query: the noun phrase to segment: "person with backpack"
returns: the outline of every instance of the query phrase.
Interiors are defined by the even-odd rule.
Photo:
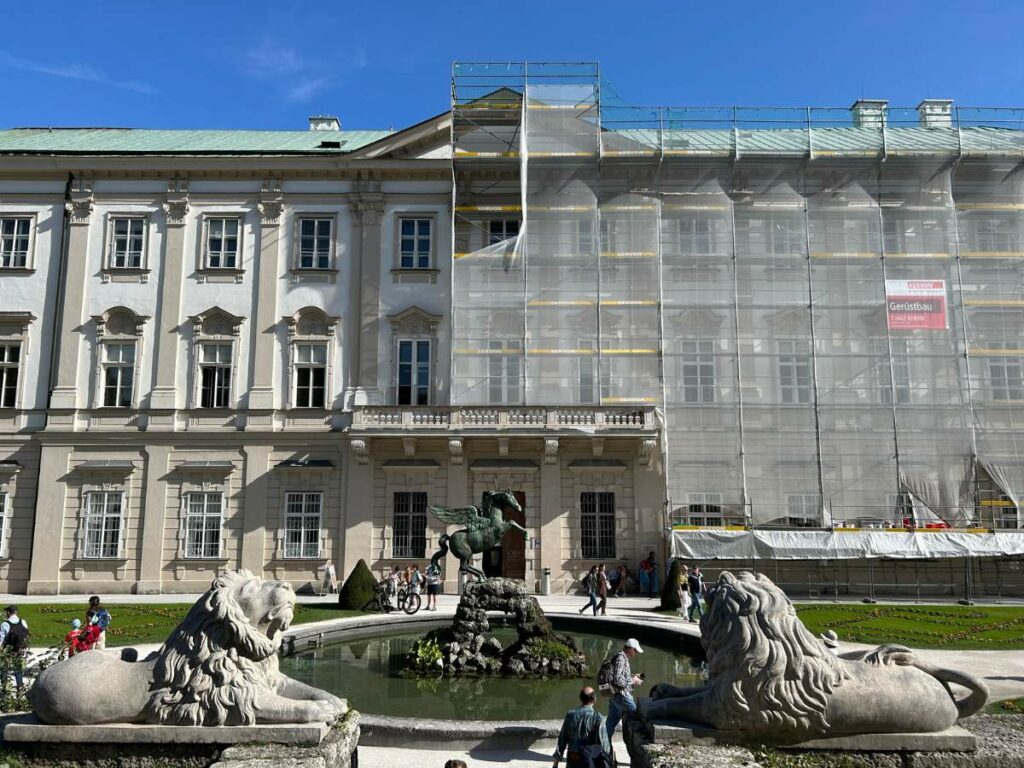
[[[613,695],[609,704],[606,725],[609,740],[611,739],[618,724],[626,713],[635,713],[637,708],[633,695],[633,687],[640,684],[643,680],[642,676],[633,674],[630,665],[630,660],[644,651],[635,638],[629,638],[625,643],[623,648],[602,665],[598,674],[598,682],[601,689]]]
[[[94,595],[89,598],[89,606],[86,612],[86,625],[96,625],[100,630],[97,638],[91,647],[99,650],[105,649],[106,631],[111,621],[111,616],[104,606],[101,605],[101,601],[99,596]]]
[[[427,611],[437,611],[437,596],[440,590],[440,569],[436,564],[432,563],[426,568],[427,602]]]
[[[700,618],[703,618],[703,609],[701,601],[704,589],[704,582],[699,566],[695,566],[693,570],[689,575],[687,580],[691,603],[688,612],[688,618],[690,622],[694,621],[694,613],[696,612]]]
[[[30,647],[30,634],[27,623],[18,616],[16,606],[10,605],[5,608],[6,619],[0,625],[0,653],[4,658],[4,666],[10,668],[13,674],[19,694],[23,688],[24,681],[23,677],[24,661]]]
[[[567,768],[606,768],[611,765],[611,757],[612,751],[603,716],[595,710],[596,695],[594,689],[588,686],[580,691],[579,698],[582,705],[566,713],[559,734],[554,757],[553,768],[557,768],[564,753]]]
[[[598,566],[594,565],[584,577],[582,581],[582,585],[584,589],[588,594],[588,603],[582,607],[578,612],[582,615],[588,608],[592,608],[594,616],[598,615],[597,589],[598,591]]]
[[[595,611],[599,610],[602,616],[606,615],[607,600],[609,592],[609,582],[608,577],[604,563],[600,563],[597,573],[597,594],[600,599]]]

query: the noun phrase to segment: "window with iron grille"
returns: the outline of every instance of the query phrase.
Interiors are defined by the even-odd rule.
[[[431,267],[432,220],[428,218],[400,218],[400,267],[406,269],[427,269]]]
[[[133,392],[135,357],[135,343],[130,341],[125,343],[106,343],[102,344],[103,352],[103,407],[131,407],[133,403]]]
[[[515,219],[500,219],[489,221],[488,232],[488,244],[495,244],[511,238],[515,237],[519,234],[520,224],[519,220]]]
[[[201,347],[200,378],[200,408],[230,408],[231,397],[232,343],[203,343]]]
[[[238,265],[240,219],[234,218],[215,217],[207,220],[206,257],[205,268],[210,269],[236,269]]]
[[[682,370],[684,402],[693,404],[700,403],[716,403],[715,356],[715,342],[710,340],[682,341]]]
[[[223,496],[220,492],[191,492],[186,494],[185,507],[185,541],[184,554],[186,558],[219,558],[222,552]]]
[[[332,226],[334,221],[330,218],[300,218],[299,223],[299,245],[296,265],[296,269],[331,269],[333,247]]]
[[[0,221],[0,268],[27,268],[30,246],[32,221],[31,217],[2,217]]]
[[[323,494],[319,492],[289,492],[286,496],[286,505],[284,531],[284,557],[289,558],[317,558],[321,553],[321,515]]]
[[[778,359],[780,398],[782,404],[809,404],[812,399],[811,361],[809,343],[805,341],[779,340],[778,345],[779,355]]]
[[[696,492],[689,492],[687,496],[687,503],[688,524],[698,526],[723,526],[723,497],[722,493]]]
[[[326,401],[327,345],[322,343],[295,343],[294,348],[294,371],[295,379],[294,402],[296,408],[324,408]]]
[[[430,393],[430,340],[400,340],[398,344],[397,389],[397,405],[428,405]]]
[[[115,558],[120,557],[123,525],[123,506],[124,494],[120,491],[92,491],[86,495],[85,538],[83,556],[90,559]]]
[[[110,223],[110,246],[108,268],[115,269],[140,269],[143,265],[146,219],[139,217],[113,217]]]
[[[394,492],[392,558],[424,558],[426,549],[427,497],[426,492]]]
[[[581,552],[583,559],[614,559],[616,555],[615,538],[615,496],[613,492],[582,492],[581,497]]]
[[[21,343],[8,343],[0,345],[0,408],[15,408],[17,399],[18,373],[19,374]]]
[[[520,400],[520,366],[522,347],[519,342],[509,341],[493,341],[489,341],[488,373],[488,403],[493,404],[518,404]]]

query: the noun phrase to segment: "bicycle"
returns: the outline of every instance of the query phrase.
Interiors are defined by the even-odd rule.
[[[398,590],[397,597],[397,604],[399,609],[404,611],[407,615],[413,615],[420,609],[422,601],[420,593],[412,591],[409,587],[403,587]]]
[[[385,613],[390,613],[395,607],[392,603],[388,588],[390,587],[386,579],[377,583],[373,597],[364,608],[364,610],[379,610]]]

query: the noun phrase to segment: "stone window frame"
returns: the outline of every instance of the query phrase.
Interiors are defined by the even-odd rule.
[[[226,554],[226,532],[225,525],[227,516],[228,494],[222,483],[216,486],[204,480],[201,484],[194,482],[183,482],[180,491],[180,512],[178,538],[177,559],[190,562],[203,561],[209,562],[214,561],[225,562],[229,559]],[[188,555],[188,546],[189,496],[193,494],[218,495],[220,499],[219,547],[217,555]]]
[[[334,401],[333,384],[336,353],[337,328],[340,317],[329,315],[319,307],[307,306],[298,310],[293,314],[282,318],[288,328],[287,365],[287,408],[304,412],[320,410],[332,410]],[[296,405],[296,388],[297,384],[296,361],[297,348],[299,344],[319,344],[327,346],[324,408],[300,406]]]
[[[293,216],[293,239],[289,264],[289,269],[292,273],[301,274],[318,274],[339,272],[337,267],[339,247],[338,239],[340,230],[339,217],[336,211],[296,211]],[[331,222],[330,250],[327,267],[304,267],[300,265],[301,252],[301,230],[303,221],[314,220],[327,220]]]
[[[314,483],[309,486],[287,486],[283,488],[281,513],[276,551],[277,559],[291,562],[298,561],[320,561],[326,559],[327,553],[327,532],[324,524],[325,518],[325,509],[328,496],[327,486]],[[288,528],[288,515],[289,497],[294,494],[310,495],[314,494],[319,496],[318,549],[316,553],[309,555],[302,553],[295,555],[289,555],[287,542]]]
[[[238,386],[241,331],[245,318],[231,313],[218,307],[211,308],[189,318],[192,325],[192,339],[191,343],[192,363],[191,367],[192,383],[189,389],[190,395],[189,408],[198,411],[228,411],[237,409],[241,393]],[[229,402],[226,407],[215,407],[205,408],[201,407],[202,387],[202,347],[206,344],[231,344],[231,357]]]
[[[24,387],[24,377],[23,373],[26,369],[26,363],[29,358],[29,334],[30,326],[37,318],[30,312],[0,312],[0,344],[18,343],[19,347],[19,358],[17,366],[17,377],[14,406],[7,408],[0,408],[0,412],[7,411],[16,411],[23,407]]]
[[[234,277],[238,282],[245,271],[243,265],[245,253],[246,239],[246,212],[237,210],[230,211],[205,211],[200,214],[200,225],[199,230],[200,238],[197,263],[196,267],[197,273],[205,279],[211,276],[224,275]],[[217,267],[209,265],[209,228],[212,220],[233,220],[238,222],[237,247],[235,267]]]
[[[583,488],[579,492],[580,549],[581,559],[586,560],[616,560],[618,553],[617,539],[618,525],[616,490]],[[586,494],[593,494],[594,509],[593,513],[596,525],[595,536],[595,541],[598,551],[590,556],[584,551],[583,520],[584,516],[583,503]],[[611,545],[612,549],[610,553],[600,550],[602,540],[600,528],[600,521],[602,517],[601,494],[611,495]]]
[[[109,211],[105,217],[105,235],[103,255],[102,271],[105,279],[109,280],[112,275],[148,275],[151,271],[149,254],[151,242],[150,232],[151,226],[151,215],[147,212],[131,212]],[[121,219],[141,220],[143,224],[142,233],[143,239],[139,265],[121,267],[113,265],[114,231],[115,221]]]
[[[423,562],[432,552],[432,542],[445,532],[443,525],[439,528],[432,525],[431,515],[427,515],[425,530],[425,557],[400,557],[395,555],[394,546],[394,506],[395,494],[405,492],[413,493],[421,492],[426,494],[428,509],[431,503],[445,503],[431,498],[436,487],[436,475],[440,466],[435,463],[426,463],[421,465],[399,466],[385,466],[384,501],[384,516],[383,525],[380,531],[381,541],[380,560],[418,561]]]
[[[128,561],[128,544],[127,540],[130,497],[130,484],[126,482],[117,483],[105,480],[101,482],[92,482],[83,484],[80,496],[79,528],[76,538],[75,560],[87,561]],[[121,495],[120,506],[118,552],[114,555],[102,555],[91,556],[87,554],[88,523],[91,505],[91,495],[98,493],[108,494],[117,493]]]
[[[32,211],[22,211],[13,210],[0,212],[0,221],[8,219],[29,219],[29,242],[24,266],[4,266],[0,257],[0,274],[15,272],[31,272],[35,270],[36,235],[38,230],[38,212]]]
[[[439,340],[438,331],[443,316],[430,313],[414,305],[396,314],[387,317],[392,329],[390,350],[391,348],[390,371],[391,380],[388,390],[388,402],[397,405],[398,396],[399,341],[430,341],[430,371],[427,407],[436,403]]]
[[[128,307],[117,306],[109,309],[102,314],[92,317],[96,327],[95,362],[95,378],[93,407],[97,409],[137,409],[140,401],[139,395],[142,367],[141,362],[145,324],[150,318],[136,313]],[[132,378],[132,401],[130,406],[104,405],[105,357],[105,347],[109,344],[127,344],[134,343],[135,351]],[[127,326],[121,319],[127,319]]]
[[[7,560],[10,556],[10,542],[12,527],[13,505],[12,499],[16,490],[16,477],[21,468],[19,464],[11,468],[0,466],[0,560]]]
[[[584,561],[582,545],[582,494],[588,492],[608,492],[614,494],[614,528],[616,552],[615,557],[597,558],[607,560],[623,560],[625,548],[619,538],[628,527],[630,508],[622,506],[621,494],[626,495],[626,487],[623,481],[627,467],[623,464],[619,466],[569,466],[572,477],[574,524],[570,524],[571,549],[572,559]],[[635,520],[635,508],[633,514]]]
[[[413,210],[394,211],[392,230],[393,235],[392,256],[392,278],[394,282],[421,282],[428,281],[434,284],[440,272],[438,247],[439,237],[438,227],[439,216],[437,211],[425,210]],[[407,219],[430,220],[430,263],[428,267],[403,267],[401,261],[401,236],[402,222]]]

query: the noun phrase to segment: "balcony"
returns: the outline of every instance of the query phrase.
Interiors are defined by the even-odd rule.
[[[556,406],[362,406],[355,409],[351,431],[388,433],[407,432],[510,432],[526,434],[540,434],[582,432],[587,433],[657,433],[660,423],[653,407]]]

